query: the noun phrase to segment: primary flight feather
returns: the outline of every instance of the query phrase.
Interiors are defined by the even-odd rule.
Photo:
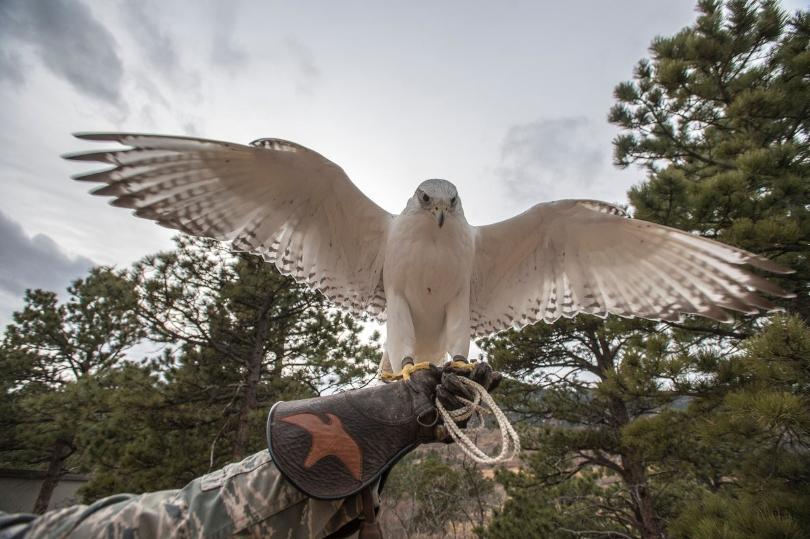
[[[745,264],[780,274],[791,271],[760,256],[675,229],[627,217],[621,209],[606,203],[587,200],[566,200],[540,204],[506,221],[476,228],[467,223],[456,188],[445,180],[428,180],[420,184],[400,215],[391,215],[366,197],[337,165],[308,148],[280,139],[261,139],[245,145],[196,138],[124,133],[87,133],[75,135],[83,140],[119,142],[127,149],[69,154],[66,159],[110,163],[109,170],[74,176],[76,180],[103,183],[92,194],[115,197],[111,204],[136,210],[134,214],[187,233],[231,242],[234,250],[258,253],[282,272],[318,290],[342,308],[386,322],[387,336],[383,361],[398,373],[404,361],[444,362],[447,357],[468,356],[471,337],[483,336],[509,328],[584,313],[677,321],[684,314],[696,314],[719,320],[731,319],[727,310],[749,313],[776,307],[758,293],[788,296],[777,286],[740,268]]]

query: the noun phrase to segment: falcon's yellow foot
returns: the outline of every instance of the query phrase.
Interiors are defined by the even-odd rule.
[[[459,355],[454,355],[449,367],[455,369],[472,371],[475,366],[474,363],[469,362],[464,356]]]
[[[430,368],[430,362],[420,362],[415,364],[412,358],[409,356],[403,359],[401,371],[398,375],[390,371],[382,371],[380,375],[382,380],[385,382],[390,382],[400,380],[405,380],[409,379],[412,373],[416,371]]]
[[[430,362],[420,362],[415,364],[411,363],[405,364],[402,369],[401,374],[403,380],[408,380],[413,372],[420,370],[426,369],[430,369]]]

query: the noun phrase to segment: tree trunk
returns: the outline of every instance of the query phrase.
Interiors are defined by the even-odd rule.
[[[276,380],[281,378],[284,365],[284,359],[286,352],[285,348],[287,332],[287,327],[282,319],[279,327],[277,329],[277,335],[275,335],[275,342],[273,350],[275,356],[274,359],[271,372],[272,380]]]
[[[247,365],[247,370],[244,382],[245,392],[241,403],[237,421],[237,426],[232,455],[235,460],[240,460],[245,457],[250,433],[250,413],[257,408],[257,390],[260,380],[264,359],[266,339],[269,331],[271,309],[275,295],[269,295],[262,306],[257,319],[255,336],[252,353]]]
[[[71,445],[62,439],[58,439],[53,445],[46,475],[42,483],[37,497],[33,507],[33,513],[42,514],[48,509],[53,492],[64,472],[64,464],[67,459],[73,452]]]
[[[621,455],[622,465],[626,472],[625,481],[631,493],[634,512],[642,539],[662,539],[664,535],[654,509],[652,494],[648,487],[645,468],[634,453],[628,451]]]
[[[234,460],[241,460],[246,455],[248,442],[250,431],[250,414],[257,407],[256,392],[261,372],[261,359],[257,362],[254,355],[249,363],[245,383],[245,393],[241,403],[239,413],[237,419],[237,428],[234,442],[232,455]]]
[[[632,508],[642,539],[662,539],[664,536],[654,509],[652,494],[648,487],[646,469],[640,457],[635,449],[623,447],[620,451],[621,466],[624,471],[622,478],[630,492],[632,500]],[[621,437],[621,429],[632,421],[625,402],[617,397],[612,399],[612,409],[616,423],[617,436]]]

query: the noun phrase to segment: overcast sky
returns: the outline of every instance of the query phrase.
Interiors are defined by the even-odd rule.
[[[244,143],[260,137],[285,138],[309,146],[340,164],[359,187],[390,212],[399,212],[419,181],[433,177],[447,178],[458,186],[469,222],[481,224],[503,219],[542,200],[586,196],[624,204],[626,188],[642,179],[640,170],[616,170],[611,164],[611,140],[616,131],[605,121],[615,84],[628,78],[655,35],[671,35],[694,20],[692,0],[372,2],[156,1],[0,0],[0,213],[0,323],[6,323],[26,287],[62,288],[94,262],[124,266],[144,255],[169,247],[170,232],[87,194],[88,186],[68,179],[69,174],[87,170],[87,164],[61,161],[59,154],[93,147],[69,136],[74,131],[119,130],[195,135]],[[785,2],[787,9],[801,8],[802,2]]]

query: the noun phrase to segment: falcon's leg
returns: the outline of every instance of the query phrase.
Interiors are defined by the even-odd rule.
[[[387,316],[386,329],[387,333],[385,347],[393,374],[400,373],[403,359],[407,357],[414,358],[415,332],[410,307],[404,297],[395,293],[392,293],[386,297],[386,310]]]
[[[469,299],[469,291],[463,292],[447,306],[445,322],[445,342],[451,359],[456,356],[462,356],[466,359],[468,358],[470,346],[470,322]]]

